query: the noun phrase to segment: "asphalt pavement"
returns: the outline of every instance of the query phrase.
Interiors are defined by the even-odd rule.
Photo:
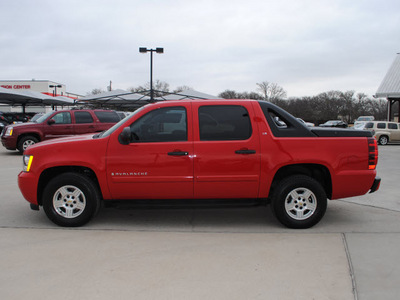
[[[204,209],[135,209],[129,210],[103,209],[96,218],[84,227],[71,229],[58,227],[49,221],[43,211],[32,211],[20,193],[17,184],[17,176],[22,167],[22,159],[20,155],[0,147],[0,280],[0,298],[5,299],[228,299],[361,299],[400,299],[400,264],[398,258],[400,251],[400,164],[400,145],[379,146],[378,174],[383,179],[379,192],[360,197],[330,201],[326,215],[321,222],[311,229],[295,230],[284,228],[274,218],[268,207]]]

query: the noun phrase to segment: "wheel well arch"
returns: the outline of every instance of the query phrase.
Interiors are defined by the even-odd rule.
[[[390,138],[390,135],[386,133],[383,133],[379,135],[378,140],[382,137],[386,137],[388,140],[389,142]]]
[[[27,132],[29,133],[24,133],[18,136],[17,142],[17,146],[18,145],[20,141],[23,137],[30,136],[34,137],[38,139],[38,141],[41,141],[41,138],[39,134],[34,132]]]
[[[43,192],[48,182],[53,178],[64,173],[78,173],[87,177],[93,181],[97,188],[101,197],[102,195],[100,185],[97,177],[94,171],[88,167],[80,166],[61,166],[49,168],[43,171],[40,176],[39,179],[37,193],[38,204],[42,206],[42,200]]]
[[[332,198],[332,181],[331,176],[329,170],[326,166],[318,164],[295,164],[291,165],[287,165],[282,167],[276,172],[274,177],[272,181],[271,188],[269,193],[270,197],[273,193],[274,189],[279,183],[283,179],[293,175],[305,175],[310,177],[314,179],[320,183],[324,189],[328,198]]]

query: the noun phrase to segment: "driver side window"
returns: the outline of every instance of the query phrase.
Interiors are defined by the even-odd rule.
[[[55,122],[55,124],[70,124],[71,122],[71,116],[69,112],[63,112],[55,114],[52,118]]]
[[[187,141],[187,124],[186,109],[183,107],[169,107],[165,108],[160,108],[152,111],[143,116],[130,126],[131,130],[131,142],[141,143],[146,142],[168,142]]]

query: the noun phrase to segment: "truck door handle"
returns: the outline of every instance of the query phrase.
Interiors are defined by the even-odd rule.
[[[188,155],[188,152],[182,151],[177,151],[173,152],[168,152],[168,155],[173,156],[184,156]]]
[[[238,154],[255,154],[256,152],[256,150],[236,150],[235,153]]]

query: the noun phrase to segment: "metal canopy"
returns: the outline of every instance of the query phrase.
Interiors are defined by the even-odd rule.
[[[74,103],[74,100],[69,98],[60,96],[56,97],[52,97],[48,95],[38,92],[29,90],[19,91],[14,91],[4,88],[0,88],[0,103],[9,105],[14,106],[22,106],[24,114],[25,112],[25,106],[34,106],[57,105],[70,105]]]
[[[400,98],[400,52],[396,57],[384,78],[377,91],[375,95],[376,97],[389,98]]]
[[[67,105],[73,105],[75,104],[75,100],[71,98],[63,96],[58,96],[56,97],[51,97],[52,99],[47,100],[49,99],[44,100],[45,105],[46,104],[53,105],[62,105],[60,106]]]
[[[149,90],[142,91],[135,93],[124,90],[119,89],[94,95],[90,95],[79,99],[78,103],[84,103],[93,105],[106,106],[114,106],[126,108],[137,108],[152,102],[156,102],[160,101],[173,100],[196,99],[222,99],[215,96],[207,94],[193,90],[187,90],[177,93],[171,93],[160,91],[153,90],[158,94],[162,94],[164,96],[157,97],[151,102],[151,97],[149,97],[151,91]]]
[[[92,95],[87,96],[79,99],[78,103],[83,103],[103,106],[108,105],[112,105],[122,107],[139,107],[149,103],[150,97],[142,94],[134,93],[123,90],[116,90],[112,91],[106,92],[100,94]]]
[[[4,104],[13,105],[38,105],[42,104],[42,99],[35,96],[20,92],[12,91],[4,88],[0,88],[0,103]]]
[[[88,102],[94,100],[106,99],[123,95],[130,94],[130,92],[120,89],[116,89],[118,90],[109,91],[98,94],[89,95],[81,98],[80,97],[79,101]]]
[[[177,93],[172,93],[161,97],[157,97],[156,100],[175,100],[194,99],[192,100],[199,99],[222,99],[215,96],[197,91],[193,90],[184,90],[184,91]]]

